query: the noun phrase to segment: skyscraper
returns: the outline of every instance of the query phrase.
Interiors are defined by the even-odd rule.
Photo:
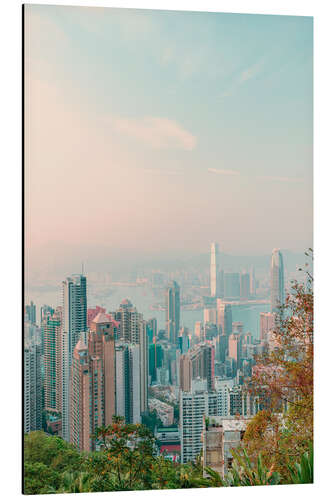
[[[119,307],[115,313],[115,319],[120,322],[120,329],[119,338],[122,342],[133,343],[139,343],[140,335],[140,323],[143,319],[143,317],[128,299],[123,299]]]
[[[179,411],[180,413],[180,427],[179,425],[181,442],[181,463],[186,463],[190,461],[194,462],[201,451],[202,447],[202,442],[201,438],[203,425],[203,417],[209,415],[209,395],[206,389],[196,390],[193,388],[191,392],[186,392],[180,391],[180,397],[179,395],[180,405]]]
[[[232,332],[232,309],[230,304],[228,304],[224,303],[222,299],[217,299],[217,325],[219,329],[219,333],[220,332],[224,335],[229,336]]]
[[[117,326],[113,320],[110,320],[109,316],[104,313],[100,312],[91,323],[88,339],[88,348],[90,356],[97,356],[102,359],[103,379],[103,398],[104,418],[103,425],[110,425],[112,422],[112,416],[115,415],[116,409],[115,393],[116,389],[115,384],[116,369],[115,362],[115,337],[117,329]]]
[[[242,343],[242,339],[241,335],[237,335],[233,333],[229,336],[228,345],[228,356],[233,359],[234,359],[236,367],[240,368],[241,361]]]
[[[224,274],[224,297],[227,298],[239,298],[240,294],[240,274],[238,273],[231,272],[227,272],[225,273]]]
[[[204,311],[204,324],[209,323],[215,324],[217,323],[216,314],[216,308],[205,308]]]
[[[179,418],[180,424],[179,428],[181,441],[181,463],[186,463],[189,461],[195,461],[201,451],[203,445],[202,438],[202,434],[204,423],[204,417],[215,416],[226,416],[230,414],[230,396],[231,390],[229,384],[223,382],[217,383],[217,388],[213,391],[208,391],[206,381],[198,379],[193,381],[191,391],[180,391],[179,400]]]
[[[140,412],[143,413],[148,411],[148,366],[149,362],[148,357],[148,344],[147,325],[146,321],[142,320],[140,321],[139,344],[139,357],[140,379],[140,396],[139,394],[140,402]]]
[[[190,347],[190,333],[188,328],[184,327],[180,329],[178,340],[178,347],[180,351],[183,355],[187,353]]]
[[[210,391],[214,390],[215,378],[215,373],[214,369],[215,361],[215,349],[212,344],[207,342],[207,343],[197,345],[189,352],[192,368],[192,379],[200,378],[207,381],[207,390]]]
[[[76,446],[80,451],[92,451],[95,447],[95,442],[91,437],[97,427],[102,426],[104,422],[103,389],[103,374],[102,359],[98,356],[90,356],[88,350],[82,339],[80,339],[74,349],[71,368],[70,413],[70,442]]]
[[[249,298],[250,294],[250,274],[244,271],[243,271],[240,276],[240,297],[245,300]]]
[[[26,433],[42,429],[42,385],[41,362],[42,353],[41,344],[33,340],[26,340],[24,348],[24,431]]]
[[[163,359],[163,348],[161,344],[157,344],[155,338],[153,342],[149,346],[149,374],[151,378],[151,383],[156,382],[157,378],[157,369],[162,367]]]
[[[70,441],[70,399],[69,388],[72,358],[75,347],[79,340],[81,334],[87,332],[87,304],[86,281],[86,277],[82,275],[73,275],[62,282],[63,315],[62,316],[62,340],[61,344],[62,354],[62,436],[66,441]]]
[[[90,410],[89,406],[90,388],[90,377],[88,361],[88,349],[81,339],[74,348],[71,370],[71,383],[72,387],[71,391],[70,410],[70,442],[81,451],[90,451]]]
[[[171,281],[168,286],[165,293],[166,299],[166,331],[168,339],[170,343],[176,345],[178,340],[180,321],[180,291],[179,286],[176,281]]]
[[[96,443],[92,436],[97,427],[104,425],[106,426],[112,424],[112,418],[116,413],[116,370],[115,347],[115,333],[118,327],[115,321],[103,312],[99,312],[91,323],[87,344],[80,338],[74,349],[71,368],[70,387],[70,440],[78,449],[88,451],[95,449]]]
[[[181,355],[179,359],[179,385],[181,390],[187,392],[191,391],[192,371],[192,365],[190,357],[188,353],[185,355]]]
[[[279,312],[279,307],[284,304],[285,297],[284,282],[284,267],[282,254],[279,249],[273,249],[272,253],[271,264],[271,270],[270,268],[271,276],[271,283],[270,281],[271,289],[271,312]]]
[[[217,296],[218,288],[218,244],[216,243],[212,243],[211,246],[210,267],[210,290],[212,298]]]
[[[224,303],[222,299],[217,299],[217,322],[218,336],[216,341],[217,355],[217,359],[221,362],[225,363],[226,352],[228,345],[228,339],[232,332],[232,309],[230,304]]]
[[[202,342],[204,339],[204,331],[203,326],[201,321],[196,321],[195,324],[195,338],[196,342]]]
[[[54,312],[54,310],[51,306],[44,304],[40,309],[40,324],[42,328],[44,318],[48,315],[51,314],[51,316]]]
[[[220,268],[217,274],[217,296],[221,298],[222,298],[225,296],[224,289],[224,270]]]
[[[216,348],[216,358],[218,362],[224,363],[225,362],[228,346],[228,336],[224,335],[221,333],[219,333],[215,340]]]
[[[250,275],[250,292],[251,296],[255,296],[256,294],[256,283],[255,270],[254,266],[251,266]]]
[[[140,346],[136,344],[118,343],[116,346],[116,414],[124,417],[127,423],[141,423],[140,407],[141,403],[140,393],[141,389],[140,376]]]
[[[274,327],[274,314],[269,312],[265,313],[266,312],[261,312],[260,315],[260,340],[262,341],[266,341],[268,332],[272,331]]]
[[[33,324],[36,324],[36,306],[31,300],[30,305],[25,305],[25,311],[28,321]]]
[[[152,318],[147,321],[147,337],[148,335],[149,342],[153,342],[153,339],[157,337],[157,320],[156,318]]]
[[[137,311],[136,307],[127,299],[124,299],[115,313],[115,318],[120,324],[119,328],[120,330],[119,339],[122,344],[135,345],[139,347],[139,372],[137,375],[140,388],[139,401],[140,412],[142,413],[148,411],[148,345],[147,322],[143,319],[143,315]],[[132,355],[133,360],[137,359],[135,354]],[[129,356],[131,354],[133,350],[129,349]],[[134,397],[136,397],[136,391],[134,391]],[[136,405],[136,400],[134,405]]]
[[[60,308],[53,313],[50,312],[43,317],[42,327],[44,335],[44,406],[47,411],[62,413],[62,363],[61,336],[61,311]]]
[[[183,391],[189,391],[192,387],[192,381],[199,378],[202,380],[206,381],[206,386],[208,391],[214,390],[215,378],[215,373],[214,369],[215,363],[215,349],[212,343],[204,343],[198,344],[187,353],[179,357],[180,379],[180,386]]]

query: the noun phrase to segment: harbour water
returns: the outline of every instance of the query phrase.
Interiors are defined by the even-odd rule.
[[[147,286],[118,286],[102,289],[92,285],[88,287],[88,307],[94,307],[97,305],[105,307],[107,311],[114,311],[118,308],[121,301],[125,298],[129,299],[132,303],[143,315],[145,319],[156,318],[158,325],[158,329],[165,329],[165,310],[154,310],[150,307],[157,302],[161,302],[161,297],[157,298],[156,291]],[[240,321],[244,323],[244,332],[250,332],[254,338],[259,338],[259,324],[260,312],[267,312],[270,308],[269,304],[244,304],[232,305],[232,313],[233,321]],[[32,290],[27,292],[26,297],[26,303],[32,301],[37,305],[37,322],[39,318],[40,307],[45,304],[55,307],[61,304],[61,291],[59,286],[59,290],[55,290],[49,291],[45,290],[41,291]],[[203,309],[191,310],[181,308],[181,326],[186,326],[192,332],[194,332],[195,321],[203,321]]]

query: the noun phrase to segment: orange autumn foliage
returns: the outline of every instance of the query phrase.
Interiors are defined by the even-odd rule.
[[[272,466],[288,483],[288,462],[292,459],[298,459],[313,440],[313,278],[307,271],[305,284],[294,282],[285,304],[276,320],[271,346],[264,354],[257,358],[257,364],[253,370],[252,378],[248,382],[248,389],[259,398],[262,410],[253,418],[248,427],[244,437],[244,445],[252,459],[256,459],[261,452],[265,466]]]

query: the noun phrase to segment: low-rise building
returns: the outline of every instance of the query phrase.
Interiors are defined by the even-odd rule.
[[[178,427],[165,427],[156,429],[155,436],[159,444],[159,451],[165,458],[174,462],[179,462],[180,460],[181,447],[180,444],[180,437]]]
[[[248,423],[251,417],[241,417],[237,418],[231,417],[226,417],[213,416],[203,418],[203,431],[202,436],[203,450],[202,459],[204,468],[209,467],[218,472],[223,479],[232,465],[233,459],[232,450],[238,448],[242,440]]]

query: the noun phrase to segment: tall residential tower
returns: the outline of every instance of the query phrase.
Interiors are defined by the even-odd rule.
[[[166,290],[166,331],[168,339],[171,344],[177,344],[179,332],[180,320],[180,291],[179,286],[176,281],[171,281]]]
[[[279,249],[273,249],[272,253],[271,264],[271,270],[270,268],[271,276],[271,312],[278,312],[280,306],[284,304],[285,297],[284,280],[284,267],[282,254]]]
[[[87,304],[86,281],[86,277],[82,275],[73,275],[62,282],[62,295],[63,299],[62,316],[62,337],[61,342],[62,360],[62,436],[66,441],[70,441],[70,377],[72,360],[74,349],[78,342],[82,333],[87,331]]]

